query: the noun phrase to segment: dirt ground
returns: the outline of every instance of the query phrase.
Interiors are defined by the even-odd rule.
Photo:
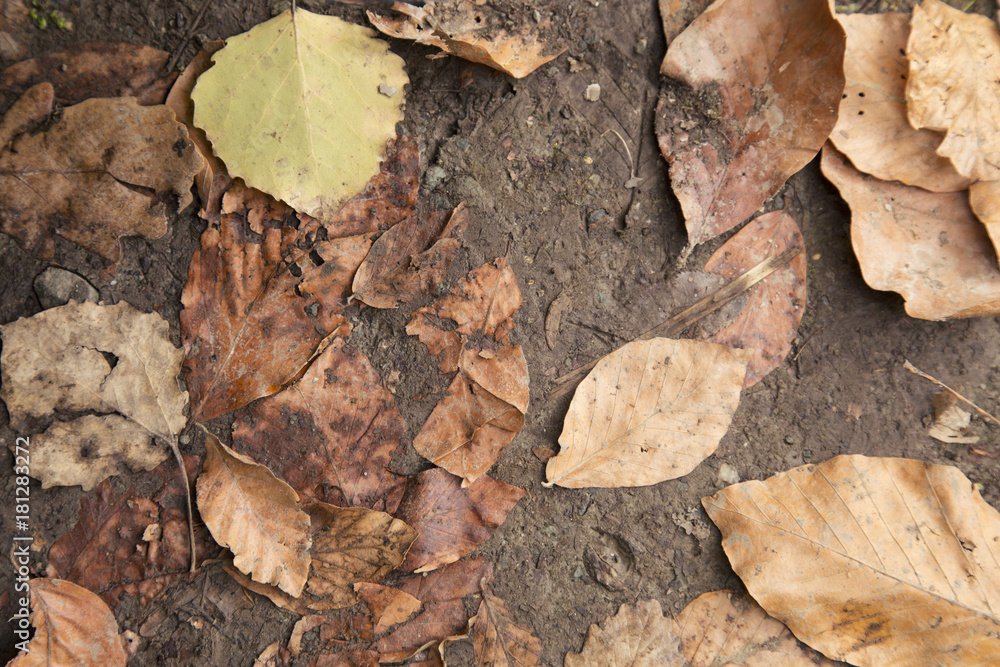
[[[531,450],[556,449],[569,398],[546,400],[552,377],[607,353],[687,304],[665,287],[676,272],[699,269],[726,236],[696,249],[685,264],[677,263],[687,239],[653,134],[653,110],[661,84],[658,68],[666,47],[654,0],[562,0],[534,3],[510,1],[552,16],[569,52],[521,81],[457,59],[428,59],[433,49],[396,41],[391,48],[405,59],[411,80],[401,132],[418,137],[425,174],[422,198],[435,207],[467,203],[473,220],[451,278],[507,252],[525,299],[516,321],[531,373],[531,404],[524,428],[491,473],[529,491],[481,552],[495,563],[494,591],[543,642],[543,664],[561,665],[566,651],[579,651],[588,627],[636,600],[655,598],[672,614],[705,591],[743,587],[728,565],[716,530],[701,508],[700,499],[726,485],[717,478],[721,464],[732,463],[742,479],[763,479],[787,468],[847,453],[915,458],[956,466],[982,487],[985,500],[1000,508],[1000,460],[932,441],[924,428],[935,387],[902,369],[905,358],[996,412],[1000,390],[1000,331],[995,318],[936,323],[907,318],[901,297],[866,287],[849,243],[850,210],[819,172],[818,158],[788,182],[766,208],[788,208],[805,235],[809,260],[808,306],[792,352],[781,366],[744,395],[732,425],[716,453],[685,478],[639,489],[543,489],[544,465]],[[288,638],[295,617],[255,594],[252,604],[223,570],[211,565],[147,607],[124,604],[117,611],[120,627],[141,635],[133,665],[250,665],[267,645]],[[103,261],[59,240],[54,261],[41,263],[0,234],[0,324],[41,310],[31,282],[47,265],[63,266],[87,278],[108,302],[122,300],[167,317],[179,345],[178,301],[203,224],[189,211],[173,219],[168,235],[157,241],[127,240],[118,268],[109,274]],[[136,4],[106,0],[54,0],[48,3],[73,19],[74,31],[31,31],[31,56],[87,40],[126,41],[175,51],[201,4],[200,0],[153,0]],[[365,352],[384,379],[399,371],[394,397],[414,436],[447,386],[421,344],[404,333],[409,311],[348,310],[357,328],[349,343]],[[179,62],[186,65],[201,42],[244,32],[289,4],[271,0],[212,2]],[[33,523],[47,545],[76,524],[80,488],[33,489]],[[563,292],[573,298],[552,350],[545,343],[544,324],[549,304]],[[590,564],[595,557],[618,562],[621,586],[612,590],[595,581]],[[302,6],[366,23],[358,7],[303,1]],[[981,450],[997,452],[997,431],[975,419]],[[471,646],[462,641],[448,651],[454,665],[472,664]],[[10,626],[0,623],[0,660],[12,657]],[[4,508],[13,507],[13,478],[5,473],[0,495]],[[409,474],[427,466],[413,453],[399,465]],[[602,85],[600,101],[586,101],[582,92],[591,82]],[[11,569],[0,566],[0,590],[13,592]],[[0,410],[0,441],[9,444],[15,438]],[[0,519],[4,545],[12,531],[9,508]],[[623,186],[634,170],[643,180],[634,191]],[[884,11],[886,3],[862,2],[852,8]],[[225,416],[209,426],[215,433],[229,433]],[[181,449],[203,455],[200,436]],[[10,471],[11,457],[4,446],[1,466]],[[993,12],[992,3],[978,2],[974,10]],[[44,548],[33,568],[44,572]],[[585,66],[571,72],[568,56]]]

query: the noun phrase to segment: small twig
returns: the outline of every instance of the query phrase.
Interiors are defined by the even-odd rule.
[[[176,66],[186,47],[203,18],[207,10],[211,0],[204,0],[202,6],[181,42],[176,48],[171,58],[168,62],[165,68],[165,72],[172,72]]]
[[[935,378],[913,366],[908,360],[905,360],[904,367],[905,369],[930,381],[938,386],[954,395],[955,397],[973,408],[986,418],[1000,426],[1000,421],[995,417],[981,408],[973,402],[945,384]]]
[[[796,353],[792,358],[792,362],[796,361],[807,344],[819,333],[824,330],[825,326],[815,331],[808,336],[798,349]]]

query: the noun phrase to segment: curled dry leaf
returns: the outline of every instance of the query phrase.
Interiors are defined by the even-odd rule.
[[[171,54],[154,48],[124,43],[100,42],[85,42],[60,51],[17,63],[6,68],[0,75],[0,87],[19,96],[38,83],[49,82],[54,88],[56,101],[63,106],[74,105],[91,98],[135,97],[140,105],[162,105],[177,74],[164,72]]]
[[[542,647],[540,641],[530,631],[518,625],[502,600],[484,591],[477,615],[470,621],[470,630],[477,664],[492,667],[533,667],[539,663]]]
[[[270,468],[295,489],[304,502],[321,501],[340,506],[359,506],[394,513],[403,494],[406,479],[389,470],[392,457],[404,447],[406,426],[390,394],[364,355],[360,351],[344,349],[343,340],[336,340],[316,359],[299,381],[284,391],[251,404],[237,413],[233,426],[233,449]]]
[[[57,234],[115,262],[120,256],[119,237],[134,235],[155,239],[166,233],[167,221],[162,205],[156,206],[157,197],[172,193],[180,197],[181,209],[192,201],[190,190],[193,177],[202,168],[202,159],[171,111],[162,106],[140,107],[133,98],[91,99],[62,110],[58,117],[52,116],[54,91],[50,84],[44,82],[28,90],[8,111],[0,126],[0,230],[17,238],[27,250],[44,258],[54,255],[53,234]]]
[[[485,3],[472,0],[428,0],[420,6],[399,2],[392,3],[392,9],[400,13],[398,17],[381,16],[368,10],[368,18],[377,29],[390,36],[436,47],[451,55],[488,66],[517,78],[522,78],[559,55],[566,49],[556,40],[556,31],[550,18],[538,22],[531,18],[529,10],[511,15],[511,8],[501,11]],[[507,26],[520,26],[516,30]]]
[[[815,466],[802,466],[761,481],[751,481],[728,487],[701,502],[722,533],[724,551],[748,590],[767,612],[784,623],[802,640],[831,658],[857,665],[930,664],[943,660],[964,664],[987,663],[1000,653],[1000,514],[987,504],[959,469],[914,460],[843,455]]]
[[[22,0],[0,0],[0,59],[10,61],[17,61],[24,57],[27,51],[20,34],[25,26],[28,15],[28,9]]]
[[[413,618],[422,608],[422,602],[411,595],[400,590],[378,584],[366,582],[360,582],[353,585],[355,592],[370,608],[374,622],[374,632],[376,636],[381,636],[397,625],[404,623]]]
[[[753,354],[747,366],[743,387],[749,388],[780,365],[789,352],[805,310],[807,268],[804,252],[751,288],[745,308],[731,322],[707,339],[724,346],[751,350]],[[776,256],[794,247],[805,248],[805,242],[794,220],[784,211],[775,211],[755,218],[714,253],[705,265],[705,271],[720,275],[729,280],[735,279],[769,257]]]
[[[938,154],[949,159],[961,175],[974,179],[1000,180],[1000,31],[994,21],[984,16],[963,12],[937,0],[925,0],[914,9],[906,53],[910,66],[906,87],[908,118],[913,127],[937,130],[946,133],[937,150]]]
[[[931,397],[934,408],[934,420],[928,431],[929,436],[941,442],[949,444],[975,444],[979,442],[979,437],[968,433],[971,423],[971,413],[963,409],[964,403],[960,405],[956,396],[951,391],[943,390]]]
[[[31,620],[36,632],[26,649],[10,663],[8,667],[47,667],[55,665],[100,665],[109,667],[126,666],[127,659],[118,630],[117,622],[111,611],[97,595],[68,581],[41,578],[30,580]]]
[[[503,346],[493,350],[463,349],[459,369],[445,397],[440,400],[413,441],[414,450],[443,469],[463,478],[463,487],[471,484],[492,466],[523,425],[529,398],[529,379],[527,365],[521,346]]]
[[[846,84],[837,122],[829,139],[860,170],[883,180],[893,180],[937,192],[963,191],[971,181],[957,172],[949,161],[935,152],[944,137],[936,131],[913,129],[907,117],[906,89],[909,66],[905,51],[910,29],[910,14],[886,13],[882,14],[842,14],[838,18],[847,35],[844,69]]]
[[[864,279],[874,289],[897,291],[906,299],[905,310],[911,317],[933,320],[1000,315],[1000,273],[995,252],[985,231],[973,215],[965,193],[932,193],[921,189],[878,180],[857,171],[837,152],[827,145],[823,151],[821,165],[824,175],[834,183],[852,210],[851,237]]]
[[[301,594],[309,573],[311,537],[309,533],[309,516],[300,509],[295,491],[263,466],[230,449],[205,430],[206,458],[202,472],[197,481],[197,504],[203,520],[217,542],[234,553],[234,566],[259,582],[273,584],[295,598]]]
[[[559,440],[560,453],[546,465],[547,487],[556,484],[569,488],[643,486],[686,475],[715,450],[726,431],[736,409],[751,353],[707,342],[658,338],[632,342],[603,358],[578,387],[569,408]]]
[[[300,9],[290,9],[243,34],[230,38],[224,48],[213,55],[214,66],[199,77],[191,96],[195,104],[194,123],[205,131],[230,174],[312,216],[325,220],[332,218],[348,200],[358,194],[378,170],[388,141],[395,136],[395,126],[402,118],[402,90],[408,82],[401,59],[366,28],[348,23],[336,17],[316,14]],[[391,97],[379,93],[380,84],[398,89],[401,93]]]
[[[632,606],[622,605],[616,615],[606,618],[602,624],[591,625],[583,649],[580,653],[568,653],[565,657],[565,667],[603,667],[610,664],[634,667],[660,667],[664,665],[680,665],[685,663],[679,649],[680,639],[675,633],[676,627],[673,620],[664,616],[658,600],[647,600]]]
[[[730,0],[714,3],[671,43],[661,71],[691,87],[673,86],[662,91],[656,115],[660,149],[668,162],[671,185],[681,204],[691,244],[701,243],[743,222],[791,176],[805,166],[819,151],[834,126],[844,85],[843,68],[844,34],[828,0]]]
[[[421,472],[410,486],[397,515],[419,533],[400,569],[421,572],[431,571],[458,560],[488,540],[524,494],[525,490],[484,475],[467,487],[463,487],[461,479],[440,468],[436,468]]]

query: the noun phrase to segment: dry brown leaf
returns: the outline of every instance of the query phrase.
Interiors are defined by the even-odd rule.
[[[28,9],[22,0],[0,0],[0,60],[17,61],[24,57],[27,51],[20,34],[25,26],[28,15]]]
[[[964,403],[960,405],[957,397],[951,391],[943,390],[932,396],[934,411],[934,420],[928,431],[929,436],[947,444],[975,444],[979,442],[979,437],[968,433],[971,423],[971,413],[963,409]]]
[[[623,604],[616,615],[607,617],[601,625],[591,624],[583,650],[579,653],[567,653],[565,657],[565,667],[604,667],[608,665],[627,667],[659,667],[685,664],[679,649],[680,640],[677,635],[674,621],[664,616],[658,600],[646,600],[631,607]]]
[[[484,591],[477,615],[470,622],[470,631],[475,653],[476,664],[485,667],[533,667],[539,663],[542,647],[540,641],[528,630],[518,625],[502,600]]]
[[[802,252],[791,261],[751,288],[744,308],[730,323],[710,336],[708,340],[725,346],[750,350],[753,354],[747,366],[743,387],[748,388],[779,366],[789,352],[805,310],[807,293],[807,256]],[[775,211],[755,218],[714,253],[705,265],[705,271],[733,280],[751,269],[769,257],[776,256],[794,247],[805,249],[805,242],[793,218],[783,211]]]
[[[258,582],[273,584],[296,598],[301,594],[310,570],[310,549],[309,516],[300,509],[295,491],[263,466],[229,449],[210,433],[205,431],[206,458],[202,472],[197,481],[197,503],[202,518],[216,541],[233,552],[235,566]]]
[[[823,151],[821,165],[824,175],[833,182],[852,210],[851,237],[865,281],[875,289],[896,291],[906,299],[905,310],[911,317],[934,320],[1000,315],[1000,273],[995,252],[981,224],[974,218],[965,193],[933,193],[917,188],[878,180],[857,171],[836,151],[827,145]]]
[[[336,340],[316,359],[298,382],[283,391],[253,403],[238,412],[233,424],[233,448],[272,470],[296,490],[304,502],[321,501],[340,506],[359,506],[394,513],[403,494],[407,480],[388,469],[392,458],[404,448],[406,425],[391,396],[362,352],[344,349],[343,340]]]
[[[713,4],[670,44],[662,71],[691,87],[673,86],[662,92],[656,115],[660,149],[669,164],[671,186],[680,201],[691,245],[703,242],[743,222],[790,177],[815,157],[833,128],[844,85],[843,70],[844,32],[833,16],[830,0],[730,0]]]
[[[969,203],[975,215],[985,227],[988,236],[996,253],[1000,256],[1000,181],[979,181],[969,186]]]
[[[408,593],[387,586],[366,582],[354,583],[354,589],[357,594],[370,608],[374,621],[374,635],[380,636],[391,630],[395,626],[404,623],[413,618],[422,608],[422,602]]]
[[[912,460],[851,455],[837,457],[818,465],[802,466],[761,481],[751,481],[728,487],[701,502],[722,533],[725,552],[750,593],[768,613],[786,624],[798,638],[830,657],[857,665],[915,664],[987,664],[1000,652],[1000,514],[986,503],[959,469]]]
[[[75,105],[90,98],[135,97],[141,106],[163,104],[177,74],[164,72],[170,57],[169,53],[151,47],[124,43],[100,42],[85,42],[65,49],[11,65],[0,74],[0,88],[19,96],[37,83],[48,82],[54,87],[56,101],[63,106]]]
[[[604,357],[576,389],[559,439],[560,453],[548,461],[546,468],[547,484],[572,488],[638,486],[653,484],[686,475],[715,450],[726,431],[737,407],[750,353],[700,341],[657,338],[635,341]]]
[[[99,665],[109,667],[124,666],[127,660],[114,615],[99,597],[87,590],[67,581],[41,578],[30,580],[31,602],[31,622],[36,631],[26,650],[9,663],[9,667],[50,667],[62,665]]]
[[[994,21],[984,16],[963,12],[937,0],[925,0],[914,9],[906,54],[910,64],[906,88],[908,119],[914,128],[928,128],[946,133],[937,150],[938,154],[951,160],[958,173],[973,179],[1000,180],[1000,31]]]
[[[418,535],[400,569],[419,572],[431,571],[458,560],[483,544],[503,522],[526,491],[484,475],[467,487],[463,487],[461,479],[440,468],[434,468],[421,473],[415,478],[407,492],[397,514],[417,531]]]
[[[935,152],[943,137],[939,133],[928,130],[915,130],[908,121],[905,92],[909,67],[905,49],[910,30],[910,14],[886,13],[882,14],[848,14],[837,17],[847,34],[844,68],[846,84],[837,122],[830,136],[831,141],[860,170],[883,180],[894,180],[937,192],[959,191],[969,186],[970,180],[956,172],[950,161]]]
[[[52,235],[57,234],[115,262],[120,257],[119,238],[137,234],[155,240],[167,230],[165,210],[148,191],[160,196],[173,192],[180,198],[181,209],[191,202],[190,188],[194,175],[201,169],[202,159],[188,139],[186,131],[165,106],[141,107],[132,98],[92,99],[64,109],[58,117],[52,116],[53,87],[46,82],[30,89],[6,113],[0,127],[0,230],[17,238],[27,250],[44,258],[52,257],[55,245]]]
[[[511,7],[501,11],[477,0],[428,0],[420,6],[399,2],[394,2],[391,8],[401,14],[397,17],[386,17],[367,11],[368,18],[377,29],[390,36],[437,47],[449,54],[494,68],[517,78],[522,78],[559,55],[566,49],[556,40],[556,32],[550,18],[540,22],[532,19],[529,11],[523,11],[518,15],[511,15]]]
[[[747,667],[834,667],[834,663],[796,640],[787,627],[767,614],[752,598],[729,591],[721,590],[703,594],[690,603],[675,619],[675,632],[680,638],[680,650],[690,667],[715,667],[743,665]]]
[[[563,314],[572,307],[573,302],[573,298],[568,290],[564,289],[550,304],[546,316],[544,327],[546,344],[550,350],[554,350],[557,340]]]
[[[668,46],[687,26],[711,4],[713,0],[658,0],[658,5],[666,42]],[[667,73],[661,69],[661,73]]]
[[[306,617],[314,611],[309,605],[310,600],[304,595],[299,598],[293,597],[274,586],[257,582],[250,577],[240,571],[230,562],[220,565],[240,586],[247,590],[268,598],[278,607]]]
[[[523,425],[529,398],[529,380],[527,364],[521,347],[502,346],[494,350],[463,349],[458,372],[449,388],[448,394],[437,404],[413,442],[414,450],[443,469],[463,478],[463,486],[468,486],[489,470]]]

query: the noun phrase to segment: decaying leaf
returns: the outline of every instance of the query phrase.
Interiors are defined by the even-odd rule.
[[[28,15],[28,9],[22,0],[0,0],[0,59],[10,61],[20,60],[26,54],[27,50],[19,33],[24,29]]]
[[[941,442],[948,444],[974,444],[979,442],[979,436],[967,435],[971,424],[971,413],[961,407],[957,398],[952,392],[944,390],[934,395],[932,399],[934,410],[934,420],[928,431],[929,436]]]
[[[708,340],[725,346],[750,350],[753,354],[747,366],[743,387],[749,388],[780,365],[790,350],[806,307],[807,275],[806,256],[804,252],[751,288],[746,305],[733,321],[712,335]],[[805,248],[805,242],[793,218],[783,211],[775,211],[755,218],[714,253],[705,265],[705,271],[733,280],[769,257],[778,255],[794,247]]]
[[[0,87],[19,96],[36,84],[47,82],[54,87],[56,101],[63,106],[78,104],[90,98],[135,97],[140,105],[162,105],[177,74],[164,72],[170,57],[169,53],[147,46],[107,42],[85,42],[65,49],[11,65],[0,74]]]
[[[470,628],[477,664],[492,667],[533,667],[539,663],[542,648],[539,639],[528,630],[518,625],[502,600],[484,591],[477,615],[470,621]]]
[[[292,8],[243,34],[230,38],[224,48],[213,55],[214,66],[201,76],[190,96],[195,103],[194,124],[205,131],[230,174],[312,216],[325,220],[332,218],[348,200],[358,194],[377,171],[385,153],[386,143],[395,136],[395,126],[402,118],[402,90],[408,83],[401,58],[389,51],[386,43],[373,37],[371,30],[345,22],[338,18]],[[380,85],[400,91],[392,97],[379,93]]]
[[[197,504],[203,520],[217,542],[234,553],[234,566],[259,582],[273,584],[296,598],[301,594],[309,573],[311,536],[309,516],[300,509],[295,491],[263,466],[230,449],[205,430],[206,458],[202,472],[197,481]]]
[[[526,359],[520,346],[503,346],[494,350],[465,348],[461,354],[458,371],[448,390],[448,394],[440,400],[413,441],[414,450],[443,469],[463,478],[463,486],[467,486],[487,472],[523,425],[529,398],[529,379]]]
[[[751,353],[707,342],[656,338],[632,342],[603,358],[578,387],[569,408],[559,440],[560,453],[546,463],[547,487],[556,484],[569,488],[643,486],[686,475],[715,450],[726,431],[736,409]]]
[[[296,490],[304,502],[321,501],[340,506],[358,506],[394,513],[403,494],[406,480],[389,469],[391,458],[404,447],[406,426],[390,394],[364,355],[360,351],[344,349],[343,340],[336,340],[316,359],[299,381],[287,389],[247,406],[236,415],[233,428],[233,448],[272,470]]]
[[[374,632],[376,636],[381,636],[397,625],[407,622],[422,609],[422,602],[411,595],[400,590],[378,584],[367,582],[354,583],[355,592],[370,608],[374,621]]]
[[[732,486],[702,500],[707,512],[723,533],[723,549],[748,590],[767,612],[787,625],[800,639],[830,657],[857,665],[930,664],[943,660],[963,664],[988,663],[1000,652],[1000,517],[958,469],[914,460],[848,455],[781,473],[763,481],[751,481]]]
[[[239,570],[230,561],[222,563],[221,567],[243,588],[268,598],[278,607],[303,616],[308,615],[316,610],[311,608],[310,602],[314,602],[306,593],[297,598],[292,596],[276,587],[271,585],[257,582]]]
[[[838,18],[847,35],[844,68],[846,84],[837,122],[829,139],[859,170],[884,180],[893,180],[937,192],[959,191],[969,186],[971,180],[956,172],[950,161],[935,152],[944,137],[935,131],[914,129],[907,118],[906,89],[909,66],[905,51],[910,29],[910,14],[899,13],[867,14],[842,14]]]
[[[583,649],[580,653],[568,653],[565,657],[565,667],[603,667],[607,665],[619,665],[633,667],[661,667],[665,665],[683,665],[683,658],[679,648],[680,638],[675,634],[676,628],[673,620],[664,616],[658,600],[646,600],[631,607],[623,604],[616,615],[606,618],[602,624],[591,625]]]
[[[557,42],[554,27],[549,16],[540,22],[532,19],[529,10],[512,15],[511,8],[505,7],[504,11],[477,0],[428,0],[419,6],[398,2],[392,3],[392,9],[401,15],[397,17],[382,16],[368,11],[368,18],[377,29],[390,36],[437,47],[449,54],[488,66],[517,78],[522,78],[564,52],[566,48]]]
[[[68,581],[41,578],[30,580],[31,620],[36,632],[26,649],[10,663],[9,667],[47,667],[59,665],[104,665],[108,667],[125,666],[127,659],[118,630],[118,624],[112,612],[97,595]]]
[[[932,129],[946,133],[937,149],[938,154],[951,160],[958,173],[973,179],[1000,180],[1000,31],[992,19],[973,13],[965,13],[937,0],[926,0],[915,7],[906,52],[910,65],[906,88],[908,118],[912,127]]]
[[[483,544],[503,522],[509,513],[524,494],[525,490],[484,475],[467,487],[463,487],[461,479],[440,468],[433,468],[419,474],[412,483],[397,513],[399,517],[413,527],[418,534],[400,569],[419,572],[431,571],[458,560]]]
[[[844,85],[843,71],[844,35],[828,0],[730,0],[714,3],[671,43],[661,71],[691,87],[671,86],[662,91],[656,115],[660,149],[668,162],[671,185],[681,204],[691,245],[701,243],[743,222],[791,176],[805,166],[819,151],[834,126]]]
[[[931,193],[922,189],[878,180],[857,171],[837,152],[828,145],[823,151],[821,165],[824,175],[834,183],[852,210],[851,234],[853,246],[866,282],[875,289],[896,291],[906,299],[906,313],[912,317],[931,320],[989,316],[1000,313],[1000,274],[995,251],[981,224],[974,218],[965,193]]]
[[[194,175],[201,169],[202,160],[171,111],[161,106],[141,107],[131,98],[91,99],[62,110],[58,117],[52,116],[54,90],[50,84],[43,83],[31,88],[10,108],[0,124],[0,230],[17,238],[27,250],[48,259],[54,253],[54,233],[116,262],[120,254],[119,238],[135,234],[154,239],[166,233],[167,221],[162,205],[156,207],[156,198],[145,192],[154,192],[158,197],[172,192],[179,197],[181,209],[191,202],[190,188]]]

